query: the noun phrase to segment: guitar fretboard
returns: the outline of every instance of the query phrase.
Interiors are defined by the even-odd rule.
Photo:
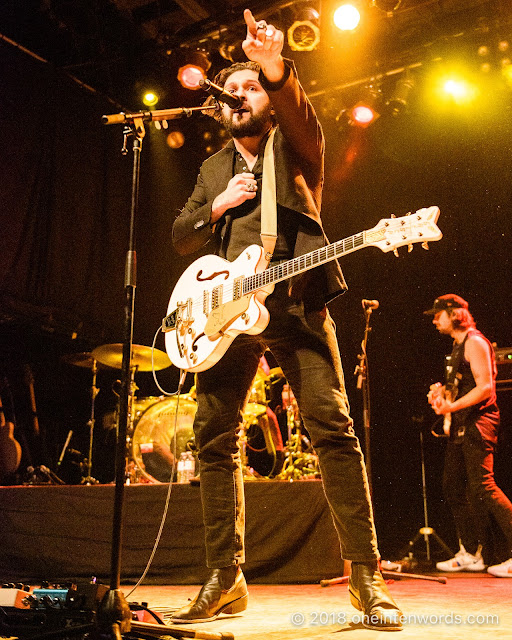
[[[280,264],[276,265],[265,270],[245,278],[243,282],[243,295],[248,294],[261,289],[269,285],[289,278],[333,260],[346,254],[359,249],[365,245],[364,235],[364,231]]]

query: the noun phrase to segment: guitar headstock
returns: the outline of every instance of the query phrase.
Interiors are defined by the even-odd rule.
[[[376,246],[385,252],[397,250],[401,246],[408,245],[411,251],[413,243],[421,242],[424,248],[428,249],[428,242],[442,239],[442,233],[436,223],[440,213],[438,206],[431,206],[398,218],[394,217],[386,219],[381,219],[375,227],[365,232],[365,244]]]

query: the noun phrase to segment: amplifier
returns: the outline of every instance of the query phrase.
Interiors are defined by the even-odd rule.
[[[494,348],[497,366],[497,375],[496,382],[498,390],[506,388],[512,388],[512,347],[498,348],[495,346]]]

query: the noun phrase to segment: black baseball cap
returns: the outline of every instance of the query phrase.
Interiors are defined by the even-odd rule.
[[[439,312],[444,310],[448,311],[455,308],[463,308],[468,309],[468,303],[461,297],[455,294],[446,294],[435,299],[434,303],[432,308],[424,312],[425,315],[434,315]]]

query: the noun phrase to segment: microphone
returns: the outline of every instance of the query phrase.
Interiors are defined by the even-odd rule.
[[[226,104],[233,109],[237,109],[242,106],[243,100],[239,97],[224,90],[225,89],[207,79],[201,79],[199,82],[199,86],[204,90],[212,94],[218,101]]]
[[[379,301],[377,300],[371,300],[363,299],[362,301],[362,305],[363,309],[377,309],[379,306]]]

